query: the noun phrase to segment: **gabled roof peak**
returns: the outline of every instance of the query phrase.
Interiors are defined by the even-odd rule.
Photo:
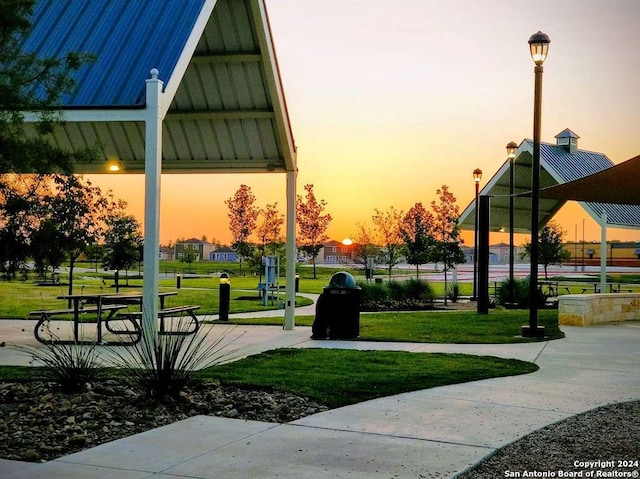
[[[556,135],[555,138],[581,138],[577,134],[568,128],[566,128],[561,132]]]

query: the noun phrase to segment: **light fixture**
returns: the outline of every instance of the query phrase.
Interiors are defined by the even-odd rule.
[[[546,34],[539,31],[530,37],[529,42],[531,56],[535,64],[534,73],[535,77],[534,84],[534,114],[533,137],[531,194],[531,221],[530,262],[529,297],[530,301],[529,324],[522,328],[522,337],[544,337],[545,327],[538,324],[538,310],[539,306],[538,275],[539,249],[538,245],[539,223],[540,158],[541,130],[542,90],[543,63],[547,57],[550,40]]]
[[[111,173],[115,173],[119,172],[123,169],[122,162],[119,160],[109,160],[107,164],[107,171]]]
[[[477,259],[478,253],[478,225],[479,217],[478,204],[479,186],[482,176],[482,170],[476,168],[473,172],[473,178],[475,185],[475,203],[474,208],[475,212],[474,227],[474,249],[473,264],[474,268],[473,275],[473,295],[471,299],[473,301],[477,301],[477,269],[478,263]]]
[[[515,296],[514,293],[514,260],[514,202],[514,164],[518,146],[515,142],[511,141],[506,146],[507,156],[509,163],[509,266],[508,299],[509,305],[513,305]]]
[[[530,46],[530,50],[531,56],[533,60],[536,65],[542,65],[548,54],[548,50],[550,42],[549,36],[539,31],[530,37],[528,42]]]

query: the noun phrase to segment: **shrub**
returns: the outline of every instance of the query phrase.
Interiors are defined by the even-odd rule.
[[[362,288],[361,305],[361,311],[417,310],[432,309],[435,296],[431,287],[427,282],[414,279],[404,281],[394,281],[382,283],[360,282],[357,284]]]
[[[79,344],[75,342],[71,344],[56,344],[47,342],[42,348],[28,345],[16,345],[14,348],[31,356],[33,361],[42,362],[44,379],[55,383],[65,392],[74,392],[81,391],[87,383],[93,382],[104,376],[104,371],[98,359],[98,352],[95,344]],[[52,341],[61,340],[52,332],[50,332]]]
[[[196,333],[186,334],[192,326],[190,318],[184,316],[173,319],[172,334],[157,334],[150,340],[144,335],[138,343],[124,351],[119,348],[113,350],[116,364],[120,367],[124,379],[134,387],[138,389],[148,398],[163,400],[167,398],[176,399],[184,388],[192,384],[196,379],[196,370],[220,364],[239,349],[229,349],[230,345],[244,335],[244,333],[231,340],[226,340],[232,328],[225,329],[222,334],[215,338],[211,333],[215,327],[208,328],[205,332],[201,327]]]
[[[447,298],[453,302],[457,302],[460,295],[460,287],[458,283],[454,282],[449,285],[446,295],[447,293]]]
[[[529,278],[523,278],[521,279],[514,279],[514,294],[513,303],[519,308],[528,308],[530,303],[529,298]],[[509,282],[506,280],[501,282],[498,288],[497,297],[498,304],[503,305],[507,304],[508,300],[508,286]]]

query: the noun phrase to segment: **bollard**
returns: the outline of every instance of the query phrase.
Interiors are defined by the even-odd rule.
[[[299,286],[300,278],[298,273],[296,273],[295,278],[295,293],[298,293],[299,291]]]
[[[220,275],[219,298],[219,321],[229,321],[230,297],[230,283],[229,276],[225,271]]]
[[[177,289],[180,289],[181,287],[181,274],[179,273],[177,273],[176,278],[176,285]]]

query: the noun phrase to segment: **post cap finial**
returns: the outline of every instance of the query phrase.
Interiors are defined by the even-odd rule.
[[[153,68],[150,70],[151,78],[153,79],[157,79],[159,74],[159,70],[157,68]]]

